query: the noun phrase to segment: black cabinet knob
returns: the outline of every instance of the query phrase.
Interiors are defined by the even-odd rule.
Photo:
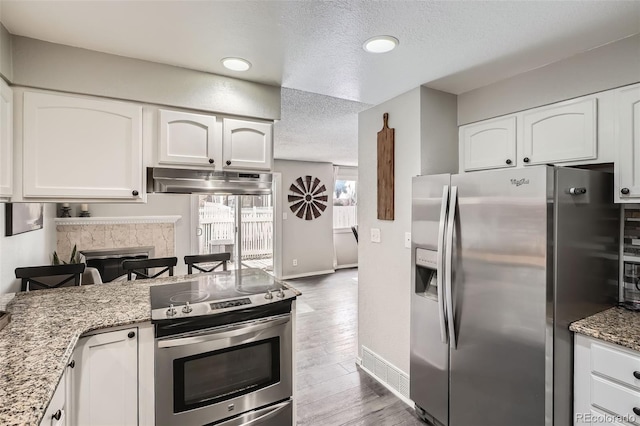
[[[229,160],[227,160],[226,163],[226,165],[231,165],[231,161]]]
[[[640,371],[634,371],[633,374],[636,379],[640,380]]]
[[[628,195],[630,192],[629,188],[623,188],[622,187],[621,192],[623,195]]]
[[[75,360],[73,360],[67,365],[71,368],[75,368]]]
[[[133,196],[138,196],[139,194],[140,193],[136,190],[133,190],[132,193]]]
[[[128,333],[128,337],[131,338],[135,337],[135,332],[132,331]]]
[[[636,415],[640,416],[640,408],[636,407],[635,408],[634,406],[633,411]]]
[[[208,160],[210,164],[213,164],[214,163],[214,159],[212,158],[211,158]]]
[[[60,420],[62,416],[62,414],[61,410],[57,410],[52,416],[52,418],[56,420]]]
[[[508,159],[507,158],[506,163],[507,165],[511,165],[512,164],[512,160]]]
[[[529,163],[530,161],[529,157],[526,157],[522,160],[526,163]]]

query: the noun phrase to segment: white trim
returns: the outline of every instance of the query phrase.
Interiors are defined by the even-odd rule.
[[[338,265],[334,268],[337,270],[341,269],[356,268],[358,267],[358,263],[354,263],[352,264]]]
[[[335,273],[335,269],[331,269],[329,270],[312,272],[300,274],[285,276],[279,279],[284,280],[308,277],[328,274]]]
[[[415,403],[410,399],[399,393],[396,389],[392,388],[389,384],[382,380],[371,371],[364,367],[362,363],[362,359],[360,357],[356,357],[356,366],[366,373],[371,377],[377,381],[397,397],[403,402],[413,409],[415,408]]]
[[[106,225],[129,224],[143,224],[166,223],[175,223],[183,217],[179,215],[173,215],[171,216],[139,216],[117,217],[89,217],[59,218],[55,218],[54,222],[56,226],[67,226],[90,225]]]

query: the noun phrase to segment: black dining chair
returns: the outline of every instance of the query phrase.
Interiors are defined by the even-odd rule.
[[[87,265],[83,263],[77,264],[51,265],[43,266],[25,267],[15,268],[15,274],[16,278],[21,279],[21,291],[26,291],[48,289],[57,288],[65,286],[79,286],[81,282],[81,277]]]
[[[357,226],[351,226],[351,229],[353,234],[355,238],[357,243],[358,243],[358,231]]]
[[[133,260],[126,260],[122,262],[122,268],[127,274],[128,281],[132,279],[132,274],[136,273],[136,279],[139,277],[146,279],[156,278],[168,271],[169,276],[174,276],[174,268],[177,264],[177,257],[166,257],[164,258],[139,259]],[[147,271],[152,268],[164,268],[152,275]]]
[[[204,273],[212,272],[216,269],[222,266],[223,270],[227,271],[227,262],[229,262],[231,258],[231,254],[227,252],[210,254],[200,255],[192,255],[184,257],[184,261],[188,268],[188,274],[192,274],[194,269]],[[215,263],[215,265],[208,267],[200,266],[197,264],[205,264],[208,263]]]

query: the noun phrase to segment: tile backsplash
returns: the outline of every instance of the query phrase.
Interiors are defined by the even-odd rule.
[[[75,243],[79,250],[151,246],[155,248],[155,257],[175,256],[175,225],[171,223],[134,223],[132,224],[116,224],[56,225],[57,243],[57,252],[61,260],[68,260]]]

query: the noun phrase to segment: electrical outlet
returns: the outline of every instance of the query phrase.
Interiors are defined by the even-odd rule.
[[[293,263],[292,261],[294,267],[297,267],[298,265],[298,261],[297,259],[293,259]]]
[[[404,243],[405,248],[411,248],[411,233],[409,232],[405,232],[405,236]]]
[[[378,228],[371,228],[370,232],[371,236],[371,242],[378,243],[382,242],[381,241],[381,236],[380,229]]]
[[[287,220],[288,216],[286,212],[283,212],[283,220]]]

